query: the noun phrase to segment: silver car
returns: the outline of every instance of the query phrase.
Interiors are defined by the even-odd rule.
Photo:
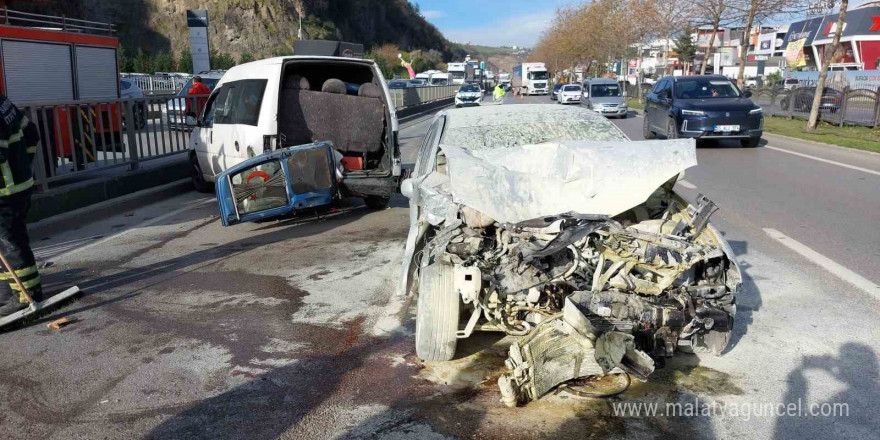
[[[512,370],[498,380],[504,402],[511,406],[539,397],[558,384],[579,377],[623,371],[644,379],[653,372],[655,359],[660,362],[678,352],[723,351],[729,339],[742,279],[734,254],[722,235],[707,222],[717,207],[701,194],[693,206],[672,190],[685,169],[696,165],[695,141],[688,139],[632,142],[607,119],[585,108],[548,105],[478,107],[443,111],[436,116],[419,151],[412,177],[403,181],[401,191],[410,201],[410,227],[403,260],[401,292],[418,294],[415,343],[418,357],[441,362],[454,358],[458,338],[467,338],[475,331],[495,331],[526,337],[512,345],[506,365]]]
[[[583,86],[583,96],[581,100],[581,104],[607,117],[626,118],[628,110],[625,93],[623,89],[615,79],[605,78],[592,78],[584,81]]]

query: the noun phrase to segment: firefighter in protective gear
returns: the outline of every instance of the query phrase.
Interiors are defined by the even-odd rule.
[[[43,301],[43,297],[40,278],[29,242],[26,225],[26,218],[29,207],[32,188],[34,183],[32,165],[39,139],[37,128],[8,98],[0,94],[0,173],[2,177],[0,184],[0,251],[6,258],[34,301]],[[27,307],[26,298],[20,293],[20,288],[6,268],[0,265],[0,316],[5,316]]]

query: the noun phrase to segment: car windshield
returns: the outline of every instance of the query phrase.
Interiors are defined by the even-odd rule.
[[[209,78],[202,77],[202,82],[207,85],[209,89],[213,90],[217,83],[218,83],[219,79]],[[178,93],[177,96],[186,96],[192,87],[192,79],[190,79]]]
[[[697,78],[699,79],[685,79],[676,81],[676,86],[675,97],[681,99],[697,99],[720,98],[735,98],[740,96],[740,92],[730,81],[721,79],[721,80]]]
[[[581,90],[581,86],[577,85],[566,85],[562,90],[565,92],[580,92]]]
[[[127,81],[120,81],[120,88],[123,90],[127,90],[131,88],[132,84],[131,82]]]
[[[434,85],[446,85],[448,81],[447,78],[432,78],[431,80],[431,84]]]
[[[555,84],[553,89],[556,91],[557,91],[563,87],[563,84]]]
[[[426,84],[427,82],[427,80],[423,79],[412,79],[414,80],[410,80],[409,83],[414,86],[421,86]]]
[[[533,80],[547,80],[548,78],[548,72],[544,71],[534,71],[528,73],[528,79]]]
[[[453,79],[461,79],[465,78],[465,73],[462,71],[452,71],[448,73],[450,73]]]
[[[475,84],[467,84],[460,87],[459,92],[478,92],[480,91],[479,87]]]
[[[402,88],[406,87],[407,83],[407,81],[403,81],[397,80],[395,81],[390,81],[388,84],[390,88]]]
[[[610,97],[619,97],[621,92],[619,85],[615,84],[597,84],[591,86],[591,95],[593,98]]]
[[[626,136],[612,124],[607,122],[581,121],[552,121],[550,122],[516,123],[463,127],[445,130],[441,139],[441,144],[453,145],[467,149],[474,150],[486,148],[504,148],[570,140],[627,140]]]

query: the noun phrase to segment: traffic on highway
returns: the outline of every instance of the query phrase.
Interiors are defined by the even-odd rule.
[[[67,71],[71,96],[43,96],[14,69],[5,70],[0,106],[0,264],[0,438],[286,439],[717,438],[873,438],[879,430],[880,380],[876,323],[880,313],[880,155],[869,144],[880,120],[880,94],[836,88],[834,74],[812,86],[771,81],[762,59],[754,86],[745,81],[746,58],[735,76],[723,66],[724,44],[713,46],[719,26],[679,26],[674,34],[687,39],[712,31],[698,67],[678,41],[675,62],[646,40],[671,36],[656,29],[636,39],[635,30],[618,29],[625,51],[600,38],[605,52],[573,52],[567,39],[591,17],[635,20],[605,0],[558,10],[531,50],[505,49],[504,58],[475,52],[420,71],[414,53],[392,53],[393,71],[381,51],[361,43],[304,38],[302,27],[288,54],[247,59],[228,68],[150,75],[118,74],[115,26],[73,20],[78,31],[42,27],[31,34],[0,23],[0,62],[16,67],[38,46],[67,37],[72,65],[107,56],[91,96],[85,69]],[[207,11],[187,11],[189,29],[207,24]],[[12,12],[14,18],[57,24],[55,18]],[[653,21],[680,5],[674,1],[652,9]],[[739,38],[749,39],[754,11]],[[832,69],[830,59],[819,61],[823,76]],[[103,34],[88,45],[95,25]]]

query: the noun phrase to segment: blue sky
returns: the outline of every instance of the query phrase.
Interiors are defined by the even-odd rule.
[[[582,2],[567,0],[505,0],[501,2],[488,2],[477,0],[412,0],[417,3],[426,19],[438,27],[445,36],[452,41],[464,43],[468,42],[492,46],[513,45],[531,47],[536,43],[542,31],[549,26],[548,21],[552,20],[554,13],[557,8]]]
[[[495,46],[521,46],[532,47],[538,40],[542,31],[546,29],[557,8],[583,3],[583,0],[504,0],[500,2],[489,2],[478,0],[411,0],[418,5],[423,15],[432,23],[451,41],[463,43],[471,43]],[[851,0],[849,9],[861,4],[875,0]],[[781,23],[795,21],[794,19],[782,19]]]

